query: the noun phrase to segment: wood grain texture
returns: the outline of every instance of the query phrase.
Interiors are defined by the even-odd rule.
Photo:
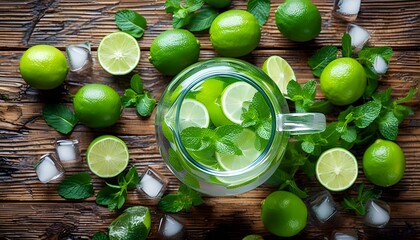
[[[111,211],[95,204],[94,196],[83,201],[70,201],[62,199],[57,193],[58,183],[41,184],[38,180],[33,167],[41,155],[54,151],[54,140],[65,137],[78,138],[83,161],[76,165],[66,166],[66,176],[88,170],[85,158],[87,146],[97,136],[104,134],[114,134],[123,139],[129,147],[131,165],[135,165],[141,174],[150,165],[158,169],[169,181],[167,193],[174,193],[180,184],[165,165],[159,153],[155,138],[154,115],[147,119],[140,118],[133,109],[125,109],[117,125],[101,130],[90,129],[79,123],[69,137],[59,134],[46,124],[42,117],[42,108],[46,103],[62,102],[71,106],[71,96],[85,83],[103,83],[113,87],[121,94],[128,85],[131,76],[114,77],[102,70],[97,61],[96,50],[102,37],[117,30],[114,20],[114,13],[120,9],[134,9],[147,18],[148,26],[143,38],[139,40],[142,52],[141,60],[135,71],[141,75],[146,89],[159,99],[171,78],[160,74],[148,61],[150,44],[158,34],[171,27],[171,15],[164,12],[164,0],[100,0],[92,1],[70,0],[25,0],[21,1],[1,0],[0,5],[0,239],[89,239],[95,232],[104,230],[121,211]],[[396,142],[403,148],[407,162],[405,177],[397,185],[383,189],[382,199],[391,205],[391,220],[385,229],[376,229],[365,226],[360,216],[341,210],[339,218],[333,226],[323,227],[311,221],[302,233],[293,239],[324,239],[330,235],[333,228],[348,230],[355,229],[361,239],[419,239],[420,226],[420,96],[418,93],[407,105],[416,112],[402,122]],[[372,33],[369,44],[375,46],[391,46],[394,50],[388,72],[380,81],[379,89],[393,88],[392,97],[396,99],[405,96],[409,88],[418,88],[420,80],[420,4],[415,0],[364,0],[356,24],[364,27]],[[260,219],[260,202],[276,188],[266,184],[252,191],[233,197],[205,197],[205,203],[188,213],[183,212],[175,215],[184,221],[189,239],[239,239],[248,234],[255,233],[263,235],[265,239],[277,239],[265,230]],[[340,46],[347,23],[332,16],[333,0],[313,0],[322,14],[322,32],[316,39],[308,43],[295,43],[283,38],[275,24],[274,13],[281,0],[272,0],[270,17],[262,29],[262,37],[259,47],[243,59],[260,67],[270,55],[280,55],[288,61],[295,71],[298,81],[302,83],[314,78],[306,63],[308,58],[319,48],[326,45]],[[26,85],[19,73],[19,59],[28,47],[37,44],[50,44],[64,51],[67,45],[85,41],[92,42],[93,68],[80,74],[70,73],[63,86],[52,91],[40,91]],[[152,232],[149,239],[157,239],[157,230],[160,217],[164,214],[156,207],[156,203],[135,190],[129,192],[126,206],[143,205],[150,207],[152,214]],[[207,32],[195,33],[201,44],[200,61],[218,56],[212,49]],[[311,195],[323,189],[315,179],[299,172],[297,176],[298,184],[307,188]],[[95,193],[104,186],[104,180],[92,175]],[[231,8],[246,9],[246,1],[234,0]],[[360,165],[358,183],[368,183]],[[353,149],[360,164],[364,147]],[[333,193],[334,201],[341,202],[346,193]],[[327,120],[332,121],[338,116],[330,113]],[[323,95],[318,88],[317,98],[322,99]]]

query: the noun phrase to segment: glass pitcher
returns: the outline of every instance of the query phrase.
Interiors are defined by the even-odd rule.
[[[274,172],[279,165],[284,154],[290,134],[305,134],[319,132],[325,129],[325,115],[318,113],[289,113],[287,102],[275,83],[263,72],[253,65],[241,60],[226,58],[216,58],[197,63],[185,69],[174,78],[164,92],[158,105],[155,121],[158,147],[161,154],[168,167],[179,180],[190,187],[202,193],[214,196],[222,196],[239,194],[253,189],[265,182]]]

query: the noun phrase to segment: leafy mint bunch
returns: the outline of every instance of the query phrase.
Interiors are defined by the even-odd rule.
[[[144,90],[142,80],[138,74],[132,76],[130,83],[130,88],[125,90],[124,94],[121,98],[122,104],[125,107],[135,107],[138,114],[143,117],[148,117],[152,114],[153,110],[156,105],[156,99],[153,98],[149,92]]]
[[[127,197],[127,191],[130,189],[134,189],[140,181],[136,168],[133,165],[126,174],[122,173],[118,175],[117,180],[118,180],[117,185],[106,182],[106,186],[101,190],[99,192],[96,197],[96,203],[100,205],[104,205],[108,207],[108,209],[112,210],[121,208],[125,202]]]
[[[366,189],[364,188],[364,184],[360,184],[357,190],[357,196],[352,198],[353,197],[345,197],[343,200],[343,207],[346,209],[353,210],[356,212],[361,215],[365,215],[367,212],[365,205],[368,200],[371,199],[379,199],[381,195],[382,191],[375,189]]]
[[[201,205],[205,201],[201,198],[201,194],[183,184],[178,189],[177,193],[173,194],[168,194],[162,197],[159,201],[158,206],[162,211],[175,213],[183,210],[188,211],[193,207],[191,206],[196,206]]]

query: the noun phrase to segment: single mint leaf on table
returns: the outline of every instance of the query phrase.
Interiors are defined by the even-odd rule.
[[[152,112],[156,105],[156,99],[155,99],[151,96],[149,92],[145,92],[144,94],[137,99],[137,104],[136,109],[138,114],[143,117],[147,117],[151,116]]]
[[[70,109],[70,108],[63,104],[48,104],[44,106],[42,114],[44,119],[48,125],[52,127],[56,130],[61,133],[66,134],[70,133],[78,122],[78,118],[76,116]]]
[[[270,0],[248,0],[247,7],[247,11],[253,14],[257,20],[261,28],[264,24],[265,24],[269,16],[270,12]]]
[[[344,33],[342,39],[342,56],[345,57],[351,57],[352,55],[351,37],[348,33]]]
[[[58,191],[59,195],[66,199],[84,199],[93,196],[94,192],[94,190],[89,173],[83,172],[85,173],[79,173],[66,178],[60,183],[58,187]]]
[[[131,79],[130,82],[130,86],[132,90],[138,94],[142,94],[144,93],[144,89],[143,85],[142,80],[139,74],[134,74]]]
[[[109,239],[108,235],[104,232],[97,232],[93,235],[92,240],[109,240]]]
[[[102,205],[107,206],[109,210],[113,210],[117,208],[118,203],[118,199],[120,191],[120,189],[114,188],[107,186],[103,187],[98,193],[96,197],[96,202],[98,205]]]
[[[313,75],[319,77],[320,77],[321,74],[323,70],[329,63],[337,58],[338,49],[334,46],[324,46],[316,52],[313,56],[309,58],[308,63],[312,70]]]
[[[197,12],[192,15],[188,26],[188,30],[192,32],[197,32],[209,29],[214,19],[218,16],[219,12],[214,9],[210,7],[206,7],[201,10]]]
[[[162,211],[167,212],[175,213],[183,210],[184,208],[184,203],[182,197],[179,196],[181,195],[175,194],[167,194],[161,198],[158,204],[158,206]]]
[[[132,10],[120,10],[116,12],[115,16],[115,20],[117,25],[120,30],[129,34],[135,38],[141,38],[143,35],[146,28],[147,22],[145,18],[143,16]]]

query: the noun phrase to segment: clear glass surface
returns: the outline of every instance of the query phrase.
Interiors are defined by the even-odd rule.
[[[52,154],[46,154],[42,156],[41,156],[39,160],[35,165],[34,167],[39,180],[44,183],[47,183],[60,178],[64,175],[64,169],[60,163]]]

